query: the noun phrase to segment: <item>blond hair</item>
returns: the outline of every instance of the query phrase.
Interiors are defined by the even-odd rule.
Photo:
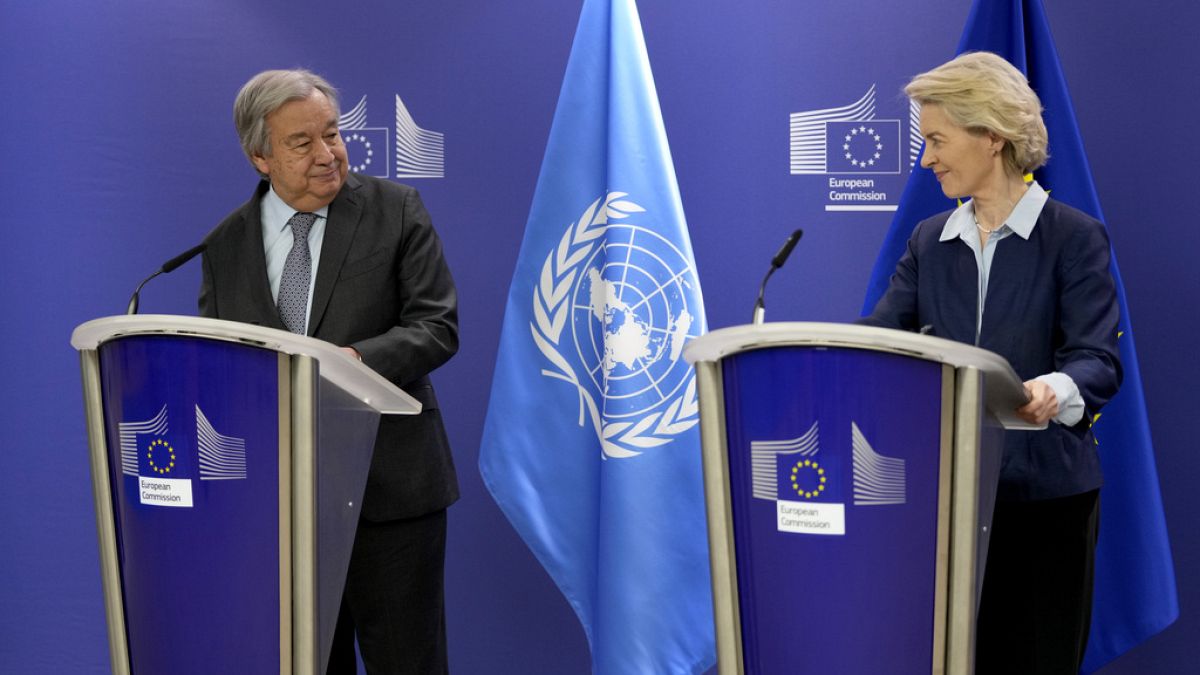
[[[1007,170],[1020,176],[1043,166],[1048,158],[1048,138],[1040,101],[1023,74],[1004,59],[990,52],[973,52],[964,54],[927,72],[916,75],[904,89],[904,94],[921,105],[937,104],[953,123],[974,133],[991,132],[1005,140],[1002,156]]]

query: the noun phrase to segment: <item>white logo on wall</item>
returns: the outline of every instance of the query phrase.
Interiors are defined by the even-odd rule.
[[[140,503],[154,506],[193,507],[192,479],[184,476],[188,462],[184,462],[176,439],[170,438],[167,408],[165,404],[154,417],[148,420],[118,423],[122,475],[138,478]],[[246,478],[246,455],[244,439],[223,435],[216,431],[199,406],[195,406],[197,455],[194,463],[200,480],[234,480]]]
[[[195,408],[197,424],[197,438],[199,474],[201,480],[226,480],[246,478],[246,464],[245,443],[243,439],[223,435],[215,431],[211,424],[198,405]]]
[[[683,251],[653,230],[625,219],[646,217],[644,209],[620,192],[611,192],[589,205],[576,222],[568,225],[560,241],[547,255],[533,299],[535,321],[531,325],[533,341],[551,364],[541,374],[572,384],[578,396],[580,426],[590,421],[606,458],[627,458],[666,444],[699,421],[695,374],[681,356],[686,341],[698,336],[695,308],[689,305],[698,287],[694,270]]]
[[[819,451],[818,440],[819,427],[818,422],[814,422],[807,432],[798,438],[779,441],[751,441],[752,494],[756,499],[777,500],[779,482],[777,457],[783,455],[796,455],[800,457],[812,457]]]
[[[901,505],[906,503],[906,472],[905,461],[899,458],[887,457],[876,453],[859,428],[856,423],[852,422],[853,491],[855,506]]]
[[[353,109],[340,116],[339,125],[346,148],[351,171],[383,178],[444,178],[444,137],[442,133],[427,130],[418,126],[400,97],[395,95],[395,163],[389,162],[389,127],[367,127],[367,97],[363,96]]]
[[[902,121],[898,119],[883,119],[876,116],[875,84],[859,100],[846,106],[798,112],[790,115],[790,174],[827,176],[828,188],[826,211],[895,211],[895,200],[889,197],[889,185],[882,184],[883,177],[900,176],[903,155],[907,154],[907,165],[910,169],[916,161],[921,145],[916,105],[909,104],[907,143],[902,143]]]
[[[750,464],[752,497],[776,502],[777,531],[806,534],[844,535],[846,531],[845,504],[840,489],[840,467],[835,458],[825,459],[820,453],[819,424],[815,421],[806,432],[797,438],[765,441],[751,441]],[[874,451],[856,423],[851,421],[851,453],[853,506],[905,505],[907,497],[905,460],[881,455]],[[781,462],[786,471],[780,476]]]

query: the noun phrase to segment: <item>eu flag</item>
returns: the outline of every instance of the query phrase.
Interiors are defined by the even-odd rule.
[[[706,670],[715,660],[695,375],[681,357],[685,343],[705,331],[705,317],[691,247],[636,7],[632,0],[585,0],[509,294],[480,455],[480,471],[494,498],[569,601],[586,631],[595,673],[694,673]]]
[[[827,173],[885,173],[898,174],[900,170],[900,120],[869,120],[865,121],[831,121],[826,123]]]
[[[347,155],[348,170],[386,179],[389,174],[388,141],[388,128],[369,128],[344,129],[341,131]]]
[[[1093,423],[1105,476],[1101,502],[1100,532],[1096,562],[1092,628],[1082,671],[1092,673],[1173,622],[1179,616],[1177,593],[1128,307],[1114,252],[1111,265],[1120,307],[1119,345],[1124,374],[1123,386]],[[1041,0],[975,0],[957,51],[991,51],[1004,57],[1025,73],[1042,102],[1049,136],[1049,164],[1036,172],[1037,181],[1057,199],[1104,221],[1070,99]],[[955,206],[944,197],[931,171],[914,168],[871,276],[863,312],[868,314],[883,293],[910,234],[918,221]]]

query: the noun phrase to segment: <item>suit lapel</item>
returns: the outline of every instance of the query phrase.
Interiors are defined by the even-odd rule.
[[[943,316],[945,335],[939,333],[939,337],[944,337],[969,344],[974,344],[976,340],[976,324],[978,304],[978,266],[970,246],[959,238],[943,242],[953,259],[953,263],[943,267],[948,273],[940,285],[939,292],[947,294],[952,300],[944,306],[945,310]]]
[[[354,191],[361,185],[354,175],[350,174],[338,195],[330,205],[313,294],[311,311],[308,323],[308,336],[315,335],[326,310],[338,277],[352,242],[362,214],[362,206]]]
[[[236,250],[244,253],[245,272],[250,282],[244,300],[249,307],[250,314],[261,318],[262,325],[287,331],[272,296],[266,264],[261,216],[261,201],[269,186],[268,181],[261,181],[252,199],[245,205],[242,217],[242,225],[241,240]]]

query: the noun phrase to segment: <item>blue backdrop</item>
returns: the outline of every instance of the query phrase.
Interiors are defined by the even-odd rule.
[[[463,499],[451,510],[447,578],[452,668],[461,673],[585,672],[589,662],[582,631],[566,603],[484,490],[475,466],[503,308],[579,14],[580,2],[370,1],[334,8],[308,0],[256,2],[123,0],[99,6],[62,0],[28,3],[0,0],[0,90],[7,94],[0,140],[0,303],[8,308],[0,359],[0,634],[0,670],[31,673],[106,672],[107,660],[77,360],[66,340],[76,323],[121,311],[134,284],[164,260],[196,243],[219,219],[249,196],[255,179],[236,142],[229,111],[238,86],[264,68],[307,66],[327,76],[342,92],[344,112],[366,97],[363,128],[384,131],[389,175],[396,174],[397,96],[418,127],[444,135],[444,156],[420,158],[442,167],[442,177],[402,179],[423,191],[461,290],[462,353],[435,374],[463,483]],[[908,171],[908,109],[898,92],[906,78],[952,56],[969,8],[963,1],[764,2],[645,0],[639,8],[712,329],[747,322],[761,272],[788,231],[804,226],[806,239],[768,292],[768,319],[847,321],[856,316],[890,212],[828,210],[858,203],[895,205]],[[1200,62],[1191,45],[1200,16],[1197,4],[1059,0],[1046,6],[1136,322],[1142,370],[1184,611],[1177,624],[1105,670],[1105,674],[1186,672],[1200,627],[1200,535],[1189,522],[1200,463],[1191,431],[1200,367],[1189,352],[1200,329],[1196,253],[1200,248],[1193,210],[1197,140],[1190,130],[1161,116],[1159,110],[1200,104],[1193,82]],[[900,173],[865,173],[837,162],[797,174],[789,143],[816,111],[854,106],[888,122],[886,139],[897,144]],[[193,314],[199,274],[194,264],[155,282],[142,296],[144,311]],[[837,198],[831,192],[875,192],[883,198]]]

